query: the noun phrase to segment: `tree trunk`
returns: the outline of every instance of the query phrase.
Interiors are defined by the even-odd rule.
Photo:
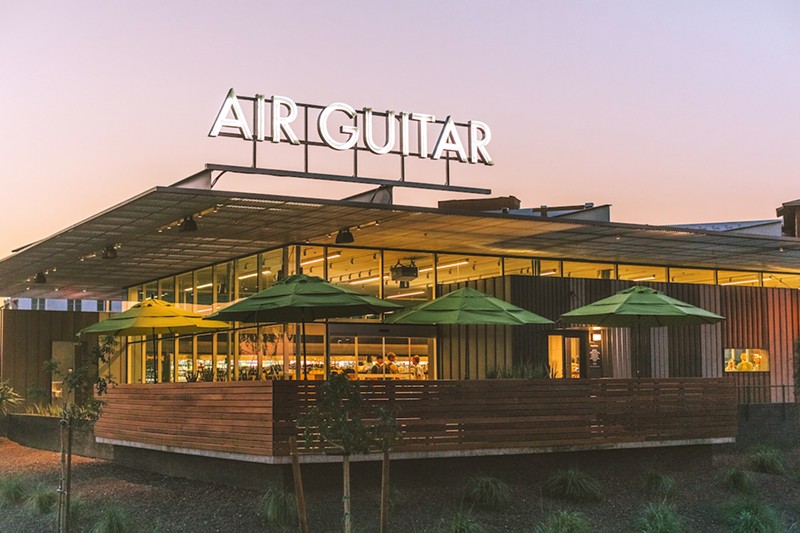
[[[381,500],[380,533],[388,533],[389,527],[390,486],[389,479],[389,450],[383,450],[382,467],[381,490]]]
[[[67,423],[67,449],[66,454],[67,458],[66,463],[65,488],[64,497],[64,533],[69,533],[70,529],[70,504],[71,482],[71,467],[72,453],[73,431],[73,427],[71,423]]]
[[[351,518],[350,491],[350,457],[346,453],[343,457],[343,505],[344,513],[343,517],[344,525],[344,533],[351,533],[352,529]]]
[[[65,484],[66,474],[66,453],[67,447],[65,442],[66,436],[66,421],[62,419],[59,424],[60,446],[60,476],[58,492],[58,533],[65,533],[65,523],[66,519],[65,510],[65,500],[66,488]]]
[[[297,508],[300,529],[301,533],[308,533],[308,528],[307,515],[303,489],[296,439],[294,436],[289,439],[292,461],[295,493]]]

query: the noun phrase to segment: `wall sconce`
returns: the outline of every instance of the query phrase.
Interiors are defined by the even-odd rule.
[[[592,331],[591,336],[591,341],[596,343],[597,342],[601,342],[602,340],[602,336],[601,332],[597,331]]]

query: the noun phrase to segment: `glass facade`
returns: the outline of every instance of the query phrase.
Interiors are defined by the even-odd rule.
[[[145,298],[156,297],[202,314],[209,314],[271,286],[284,277],[299,272],[320,277],[363,293],[410,306],[434,298],[437,286],[507,276],[543,276],[657,282],[800,288],[800,275],[547,259],[371,249],[342,246],[291,245],[127,288],[128,306]],[[170,381],[219,381],[261,379],[291,379],[298,376],[321,380],[329,372],[340,372],[362,379],[370,379],[378,355],[396,354],[397,377],[422,379],[435,377],[435,335],[382,335],[374,324],[371,331],[347,332],[328,329],[353,323],[367,324],[381,321],[379,316],[366,316],[306,324],[305,339],[299,324],[253,326],[248,324],[233,324],[230,331],[183,337],[159,336],[154,345],[152,337],[129,338],[127,380],[132,383],[154,382],[168,372]],[[726,369],[732,361],[737,372],[743,355],[750,362],[757,357],[760,371],[768,370],[768,356],[764,350],[753,352],[738,350],[734,353],[726,350]],[[560,364],[564,376],[573,374],[566,359]]]

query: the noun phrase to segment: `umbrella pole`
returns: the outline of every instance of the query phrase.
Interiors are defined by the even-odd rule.
[[[302,323],[302,336],[303,358],[303,377],[306,381],[308,379],[307,358],[306,333],[306,325],[304,320]]]

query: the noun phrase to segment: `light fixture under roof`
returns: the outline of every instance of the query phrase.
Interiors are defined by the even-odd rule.
[[[106,246],[102,253],[102,259],[116,259],[118,256],[117,252],[114,245],[108,245],[110,246]]]
[[[179,226],[179,232],[194,232],[198,230],[197,224],[192,215],[188,216],[184,217]]]
[[[354,238],[349,228],[341,229],[337,234],[335,241],[336,244],[349,244],[354,242]]]

